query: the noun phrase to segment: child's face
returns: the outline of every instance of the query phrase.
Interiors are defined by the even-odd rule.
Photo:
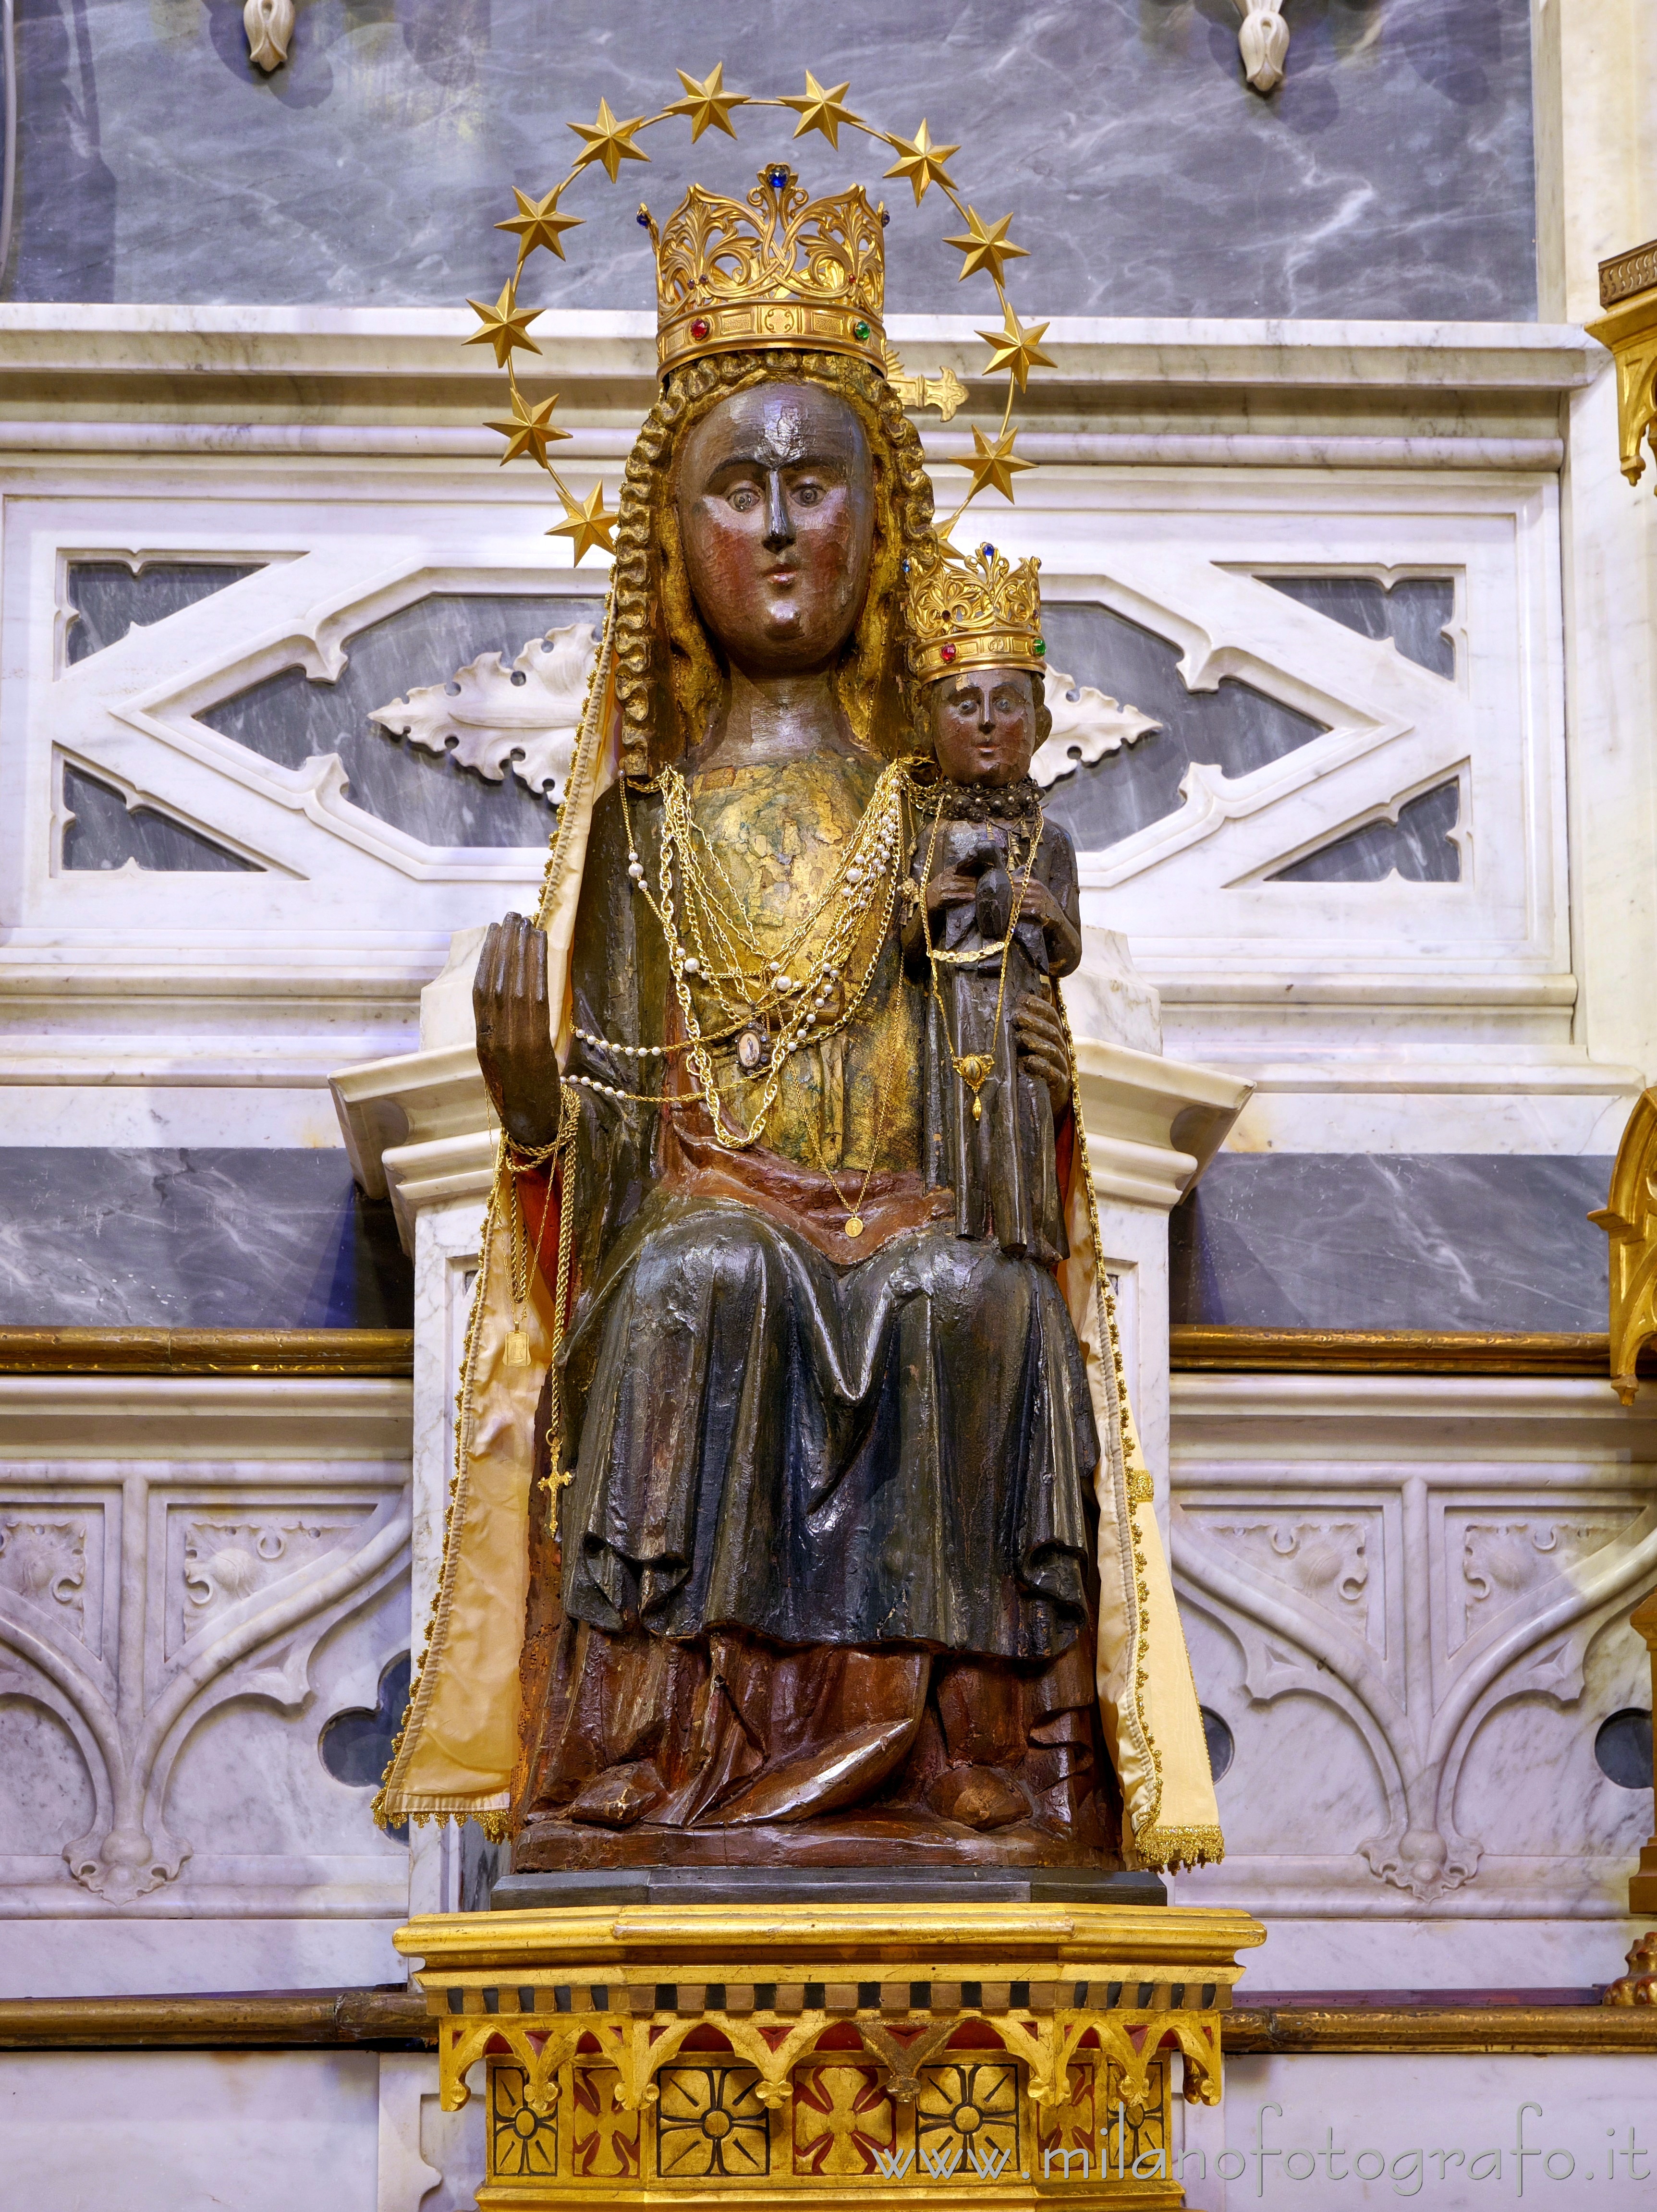
[[[941,678],[931,688],[930,702],[935,753],[941,775],[958,783],[1002,786],[1016,782],[1027,774],[1036,740],[1036,712],[1031,677],[1023,669],[992,668],[973,670]]]

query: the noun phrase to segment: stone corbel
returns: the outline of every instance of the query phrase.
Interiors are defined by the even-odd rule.
[[[1248,82],[1263,94],[1271,93],[1282,81],[1290,37],[1289,27],[1282,15],[1284,0],[1235,0],[1242,21],[1238,40]]]
[[[1623,1134],[1613,1170],[1607,1206],[1588,1216],[1610,1238],[1610,1363],[1611,1381],[1624,1405],[1633,1403],[1637,1386],[1637,1363],[1642,1349],[1657,1335],[1657,1090],[1647,1090],[1636,1102]]]
[[[251,60],[268,74],[285,63],[295,22],[294,0],[246,0],[243,21],[249,43]]]
[[[1645,469],[1644,445],[1657,417],[1657,240],[1599,264],[1600,302],[1608,313],[1585,328],[1611,352],[1616,362],[1622,471],[1630,483],[1637,483]]]

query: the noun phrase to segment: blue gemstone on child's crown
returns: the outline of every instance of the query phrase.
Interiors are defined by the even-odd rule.
[[[780,190],[785,187],[789,181],[789,170],[783,167],[775,167],[769,173],[768,181],[773,189]]]

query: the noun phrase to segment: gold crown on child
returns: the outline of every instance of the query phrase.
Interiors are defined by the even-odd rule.
[[[786,161],[767,163],[745,202],[693,187],[659,234],[646,206],[638,212],[657,252],[658,360],[662,373],[702,356],[735,349],[797,348],[854,356],[885,374],[883,205],[871,206],[862,186],[813,199]]]
[[[924,683],[972,669],[1006,665],[1043,672],[1046,644],[1042,635],[1038,558],[1032,557],[1014,565],[988,541],[965,556],[945,544],[941,560],[911,579],[909,598],[911,671]]]

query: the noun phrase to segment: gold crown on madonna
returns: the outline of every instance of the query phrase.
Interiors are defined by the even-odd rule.
[[[1042,636],[1038,558],[1032,557],[1014,565],[987,541],[966,556],[946,545],[938,562],[911,579],[909,599],[911,669],[923,682],[930,682],[971,669],[996,666],[1022,667],[1039,674],[1045,666],[1045,642]]]
[[[638,214],[657,251],[658,359],[661,373],[702,356],[737,349],[800,349],[839,353],[862,358],[885,374],[883,206],[871,206],[861,185],[840,195],[813,199],[788,162],[777,161],[759,171],[757,185],[742,202],[693,186],[659,234],[646,207]]]

